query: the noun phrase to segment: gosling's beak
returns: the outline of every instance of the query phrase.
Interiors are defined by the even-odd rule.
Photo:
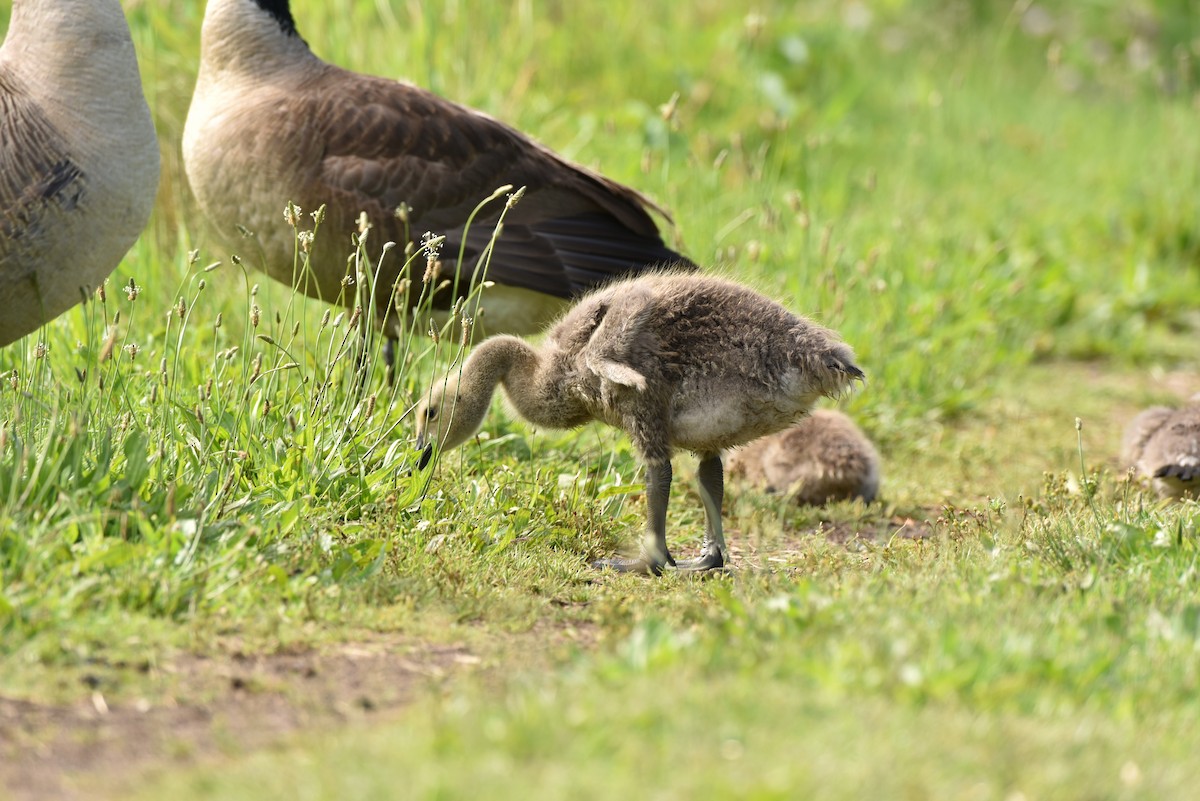
[[[433,454],[433,443],[423,444],[423,437],[418,439],[417,446],[423,449],[417,463],[417,470],[423,470],[427,466],[431,459]]]

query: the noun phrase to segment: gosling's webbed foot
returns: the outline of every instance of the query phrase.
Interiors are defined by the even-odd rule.
[[[718,550],[705,551],[699,558],[678,560],[676,566],[680,572],[697,573],[722,570],[726,564],[723,554]]]
[[[664,560],[644,554],[636,558],[622,558],[618,557],[594,561],[590,565],[597,570],[610,569],[619,573],[632,573],[646,575],[661,576],[667,566],[676,566],[675,560],[668,554]]]

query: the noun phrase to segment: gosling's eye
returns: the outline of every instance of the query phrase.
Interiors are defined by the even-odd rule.
[[[426,409],[425,414],[425,422],[431,422],[436,420],[438,414],[438,410],[436,406],[431,406]]]

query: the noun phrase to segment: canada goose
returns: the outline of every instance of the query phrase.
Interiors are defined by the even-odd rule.
[[[1136,416],[1126,430],[1123,446],[1124,460],[1142,476],[1151,480],[1156,491],[1161,498],[1200,497],[1200,396],[1196,396],[1190,404],[1180,408],[1152,407]]]
[[[492,235],[503,202],[493,202],[464,230],[471,209],[503,184],[526,188],[523,200],[508,212],[485,277],[496,285],[484,293],[482,326],[487,332],[526,334],[542,330],[574,295],[650,265],[693,265],[664,244],[649,210],[661,211],[642,194],[562,158],[505,123],[406,83],[351,72],[320,60],[298,34],[288,0],[208,0],[202,29],[200,72],[185,127],[183,148],[187,178],[202,208],[224,238],[236,242],[239,224],[255,233],[266,273],[316,298],[354,304],[354,292],[344,288],[351,234],[364,211],[373,227],[367,241],[374,271],[384,242],[417,243],[426,231],[445,236],[443,280],[448,286],[433,299],[434,309],[447,310],[477,282],[476,265]],[[307,212],[325,205],[325,218],[314,242],[309,276],[293,274],[294,231],[284,223],[283,208],[291,200]],[[374,290],[377,319],[389,338],[399,335],[393,287],[402,274],[404,257],[398,252],[385,258]],[[413,301],[423,288],[420,273],[409,284]],[[465,248],[461,274],[450,273],[461,247]]]
[[[114,269],[145,226],[155,197],[159,170],[159,153],[152,120],[143,93],[129,29],[118,0],[14,0],[6,39],[0,47],[0,309],[0,346],[12,343],[85,299]]]
[[[480,427],[497,384],[502,384],[513,409],[531,423],[551,428],[573,428],[597,419],[626,431],[645,463],[648,516],[640,558],[603,560],[594,565],[626,572],[660,573],[668,565],[695,572],[723,567],[728,557],[721,524],[723,473],[721,451],[787,427],[806,415],[820,396],[838,396],[864,375],[854,362],[852,350],[833,332],[799,316],[754,291],[717,277],[662,273],[616,282],[585,297],[551,329],[539,350],[512,336],[491,337],[478,345],[462,367],[434,385],[417,410],[417,441],[426,462],[436,441],[446,450],[462,444]],[[665,540],[667,502],[672,478],[671,455],[679,447],[699,455],[699,483],[706,514],[706,533],[701,557],[674,562]]]
[[[870,503],[877,495],[880,478],[880,459],[876,449],[848,416],[835,410],[819,409],[791,428],[754,441],[730,453],[727,459],[729,474],[741,478],[770,492],[787,492],[796,503],[818,505],[834,500],[858,498]]]

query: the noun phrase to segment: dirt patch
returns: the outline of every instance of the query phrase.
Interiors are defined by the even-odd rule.
[[[824,521],[811,534],[818,536],[823,536],[829,541],[841,544],[850,544],[856,541],[887,542],[894,538],[919,540],[934,536],[934,522],[927,518],[919,519],[908,517],[895,516],[890,518],[865,521]]]
[[[181,693],[151,702],[139,698],[111,702],[105,698],[103,677],[83,681],[96,686],[74,705],[47,705],[0,697],[0,784],[15,801],[91,798],[130,780],[148,768],[172,763],[187,764],[205,756],[235,753],[265,746],[297,730],[352,723],[395,711],[433,683],[479,665],[480,658],[461,645],[431,645],[382,639],[313,652],[248,655],[238,653],[212,658],[183,655],[158,668]]]
[[[875,519],[845,520],[824,520],[811,527],[788,531],[783,537],[760,544],[756,538],[746,538],[736,529],[726,531],[734,569],[741,566],[759,570],[769,570],[795,564],[798,555],[810,550],[813,538],[823,538],[829,542],[852,548],[861,543],[886,543],[894,538],[920,540],[934,536],[934,527],[938,514],[932,511],[928,517],[893,516]]]

